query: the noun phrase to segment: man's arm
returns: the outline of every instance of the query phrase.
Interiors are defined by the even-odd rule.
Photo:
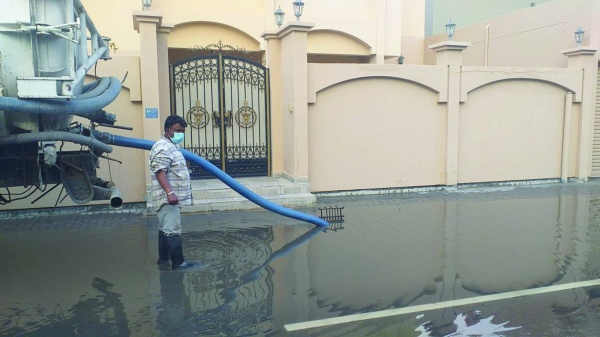
[[[167,198],[170,205],[177,205],[178,203],[178,198],[167,178],[167,175],[165,171],[161,170],[160,170],[156,172],[156,178],[160,185],[167,194]]]

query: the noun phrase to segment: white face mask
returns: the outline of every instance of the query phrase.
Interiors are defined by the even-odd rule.
[[[176,144],[180,144],[184,139],[184,133],[180,132],[174,132],[173,135],[173,137],[171,137],[171,141]]]

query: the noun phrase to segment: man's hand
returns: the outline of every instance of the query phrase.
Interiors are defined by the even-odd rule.
[[[167,195],[167,198],[170,205],[178,205],[178,196],[174,193],[169,194],[171,195]]]
[[[160,170],[155,173],[157,180],[162,188],[164,189],[165,193],[167,193],[167,199],[169,204],[172,205],[178,205],[179,202],[178,197],[174,192],[172,187],[168,181],[167,176],[165,171],[161,170]]]

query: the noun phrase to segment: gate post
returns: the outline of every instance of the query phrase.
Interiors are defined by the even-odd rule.
[[[134,30],[137,30],[140,36],[140,78],[142,102],[142,116],[143,138],[150,140],[158,139],[162,129],[158,112],[161,107],[160,100],[160,87],[158,45],[158,36],[157,32],[162,20],[162,14],[150,11],[136,11],[133,15]],[[145,166],[146,196],[148,193],[148,189],[151,183],[150,173],[146,162]],[[146,150],[146,158],[148,153]]]
[[[163,121],[171,114],[170,91],[169,69],[168,48],[168,36],[175,26],[171,24],[163,24],[157,29],[157,55],[159,87],[159,121]],[[161,122],[160,134],[164,133],[162,129],[163,124]],[[154,137],[157,138],[158,134]]]
[[[436,53],[437,65],[448,65],[448,81],[446,109],[447,113],[446,144],[446,156],[445,185],[450,186],[458,185],[459,136],[459,117],[460,95],[460,86],[462,66],[462,51],[470,46],[470,43],[462,42],[447,41],[428,46]]]
[[[579,181],[586,181],[591,174],[593,133],[594,125],[594,117],[596,97],[596,92],[598,64],[598,59],[595,55],[598,49],[589,47],[578,47],[576,48],[563,51],[562,53],[568,57],[567,68],[577,68],[583,70],[583,93],[581,99],[581,103],[579,121],[579,134],[577,150],[577,167],[576,176]]]
[[[295,182],[308,182],[308,73],[307,50],[307,33],[314,25],[313,23],[297,22],[289,22],[274,33],[263,33],[262,37],[266,39],[270,47],[279,47],[277,51],[267,53],[268,61],[276,63],[274,68],[268,65],[271,70],[271,74],[275,80],[270,87],[277,89],[271,91],[273,121],[273,130],[281,125],[281,132],[275,131],[272,136],[274,145],[279,143],[283,145],[281,151],[283,175]],[[273,148],[273,159],[277,158],[277,148]],[[277,125],[279,120],[282,124]]]
[[[281,50],[281,44],[276,32],[271,31],[261,33],[261,37],[267,42],[266,53],[266,65],[269,71],[270,96],[269,94],[271,110],[270,108],[271,154],[271,169],[272,175],[277,175],[283,173],[283,149],[282,110],[283,105],[282,98],[282,89]]]

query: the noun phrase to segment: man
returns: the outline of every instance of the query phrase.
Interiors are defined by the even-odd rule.
[[[167,264],[171,259],[172,271],[201,266],[196,262],[185,261],[183,253],[181,234],[182,230],[181,223],[181,207],[193,205],[190,177],[185,159],[178,146],[183,140],[187,124],[181,116],[171,115],[166,118],[164,125],[164,134],[152,147],[149,158],[149,164],[152,180],[152,207],[157,211],[159,232],[158,248],[159,256],[158,265]]]

